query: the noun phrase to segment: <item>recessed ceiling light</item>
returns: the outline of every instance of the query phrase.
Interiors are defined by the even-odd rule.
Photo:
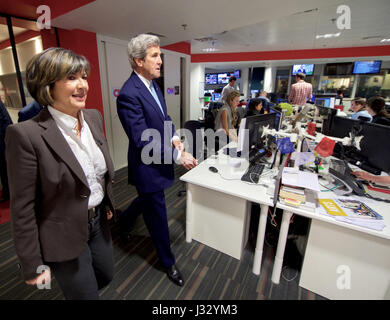
[[[202,49],[202,51],[207,52],[213,52],[218,51],[221,49],[213,48],[206,48]]]
[[[342,34],[340,32],[338,33],[332,34],[316,35],[316,39],[325,38],[323,39],[338,37]]]

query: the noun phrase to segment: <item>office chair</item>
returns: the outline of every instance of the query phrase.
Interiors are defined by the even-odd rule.
[[[202,122],[195,120],[190,120],[185,122],[184,127],[187,130],[184,135],[185,142],[189,143],[189,150],[185,150],[193,155],[192,156],[198,160],[198,163],[202,161],[205,157],[205,153],[203,139],[203,135],[201,129],[205,126]],[[179,191],[177,195],[180,196],[186,192],[185,188],[184,190]],[[191,137],[188,137],[187,134],[191,134]]]
[[[364,122],[369,122],[371,119],[368,117],[363,116],[359,116],[358,119],[359,120],[366,121]]]

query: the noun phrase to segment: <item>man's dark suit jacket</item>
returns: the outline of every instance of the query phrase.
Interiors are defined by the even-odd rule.
[[[175,131],[174,127],[170,118],[167,113],[167,108],[161,91],[158,85],[153,81],[153,84],[165,114],[163,115],[157,103],[149,91],[139,77],[133,72],[130,77],[124,84],[117,99],[117,111],[121,122],[129,139],[128,156],[128,166],[129,182],[137,187],[138,190],[145,193],[160,191],[169,187],[173,184],[174,180],[173,157],[175,151],[172,147],[171,140]],[[161,160],[161,164],[146,164],[142,162],[141,155],[142,149],[151,142],[155,146],[154,153]],[[161,138],[161,143],[155,139],[154,140],[142,141],[141,136],[146,129],[153,129],[157,130]],[[167,132],[164,141],[164,124]],[[164,164],[164,157],[166,161]]]
[[[40,114],[34,118],[8,127],[6,134],[6,150],[11,201],[11,214],[16,252],[19,258],[25,280],[35,278],[37,274],[37,267],[47,262],[61,262],[77,258],[82,252],[87,244],[88,236],[88,200],[91,192],[83,170],[47,108],[44,108]],[[108,145],[103,132],[102,118],[98,110],[84,109],[83,114],[97,145],[101,150],[105,159],[108,170],[105,177],[105,194],[104,203],[114,212],[112,189],[112,182],[114,175],[114,168],[109,153]],[[101,223],[107,223],[106,215],[102,216]],[[109,238],[109,233],[104,235]]]
[[[4,153],[5,151],[5,133],[8,126],[12,124],[12,121],[6,108],[4,104],[0,100],[0,152]]]
[[[18,122],[22,122],[33,118],[34,117],[39,114],[39,113],[43,108],[42,106],[35,101],[29,103],[18,112]]]

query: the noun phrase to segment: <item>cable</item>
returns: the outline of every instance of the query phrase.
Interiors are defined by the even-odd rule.
[[[319,183],[322,187],[326,188],[328,190],[321,190],[321,192],[326,192],[334,190],[341,186],[342,185],[337,184],[337,185],[331,188],[327,188],[327,187]]]
[[[275,218],[276,214],[273,214],[268,206],[268,211],[271,217],[271,222],[270,222],[272,226],[276,227],[278,226],[275,220]]]
[[[390,200],[384,199],[379,198],[371,196],[371,195],[366,192],[365,196],[370,199],[378,201],[387,202],[385,203],[390,203]]]

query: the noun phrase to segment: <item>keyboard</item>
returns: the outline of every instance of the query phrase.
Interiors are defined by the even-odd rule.
[[[241,178],[242,182],[243,181],[254,183],[258,183],[260,175],[261,175],[264,168],[264,165],[262,164],[251,164],[248,168],[247,170]]]

